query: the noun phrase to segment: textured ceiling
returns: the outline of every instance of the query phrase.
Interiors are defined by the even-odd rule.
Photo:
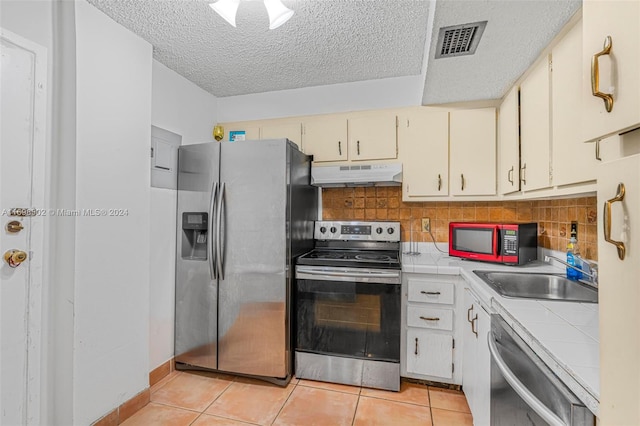
[[[438,0],[435,12],[433,36],[427,69],[425,86],[423,96],[423,104],[436,104],[501,98],[505,93],[530,65],[581,6],[581,0],[540,0],[536,1],[528,0],[497,1],[493,0]],[[434,59],[439,27],[482,21],[488,21],[475,55],[449,58]]]
[[[282,27],[269,31],[267,14],[262,1],[246,0],[241,2],[237,17],[237,28],[233,28],[207,5],[214,0],[87,0],[93,5],[152,44],[154,48],[154,58],[216,96],[221,97],[395,77],[423,75],[424,84],[423,105],[471,100],[500,98],[514,81],[520,76],[581,4],[580,0],[333,0],[283,0],[284,4],[296,12]],[[433,60],[435,43],[439,27],[467,23],[482,20],[489,21],[475,55]],[[429,12],[435,6],[433,27],[429,25]],[[425,67],[425,51],[430,45],[429,58]]]
[[[196,1],[120,0],[88,0],[95,6],[124,26],[143,37],[154,46],[154,58],[216,96],[226,96],[419,74],[422,67],[429,2],[422,0],[379,1],[311,0],[283,1],[296,12],[289,21],[275,30],[268,30],[268,17],[263,2],[245,1],[240,4],[237,16],[237,29],[231,26],[214,12],[207,4],[213,0]]]

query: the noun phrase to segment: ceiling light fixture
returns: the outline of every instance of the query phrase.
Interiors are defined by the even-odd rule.
[[[269,29],[275,29],[287,22],[293,16],[294,11],[286,7],[282,2],[282,0],[263,0],[269,17]],[[236,19],[237,11],[239,6],[240,0],[219,0],[208,5],[230,24],[234,27],[236,27]]]

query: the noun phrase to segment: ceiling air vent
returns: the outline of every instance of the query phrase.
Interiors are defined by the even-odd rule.
[[[487,23],[487,21],[479,22],[440,28],[435,58],[444,58],[474,54]]]

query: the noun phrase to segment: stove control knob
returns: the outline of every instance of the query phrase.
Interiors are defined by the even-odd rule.
[[[320,233],[322,234],[326,233],[326,229],[327,231],[326,227],[322,226],[321,228],[320,226]]]
[[[331,233],[336,233],[337,229],[336,227],[331,227],[330,229]]]
[[[393,234],[395,232],[394,229],[395,228],[391,228],[391,227],[387,229],[388,234]]]
[[[383,230],[381,227],[378,227],[376,230],[377,234],[382,234]]]

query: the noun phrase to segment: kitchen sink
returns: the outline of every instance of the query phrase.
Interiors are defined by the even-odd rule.
[[[546,273],[507,272],[501,271],[481,271],[477,270],[473,272],[484,281],[494,290],[504,297],[546,300],[553,300],[573,302],[598,303],[598,293],[597,288],[575,281],[570,280],[561,275]]]

